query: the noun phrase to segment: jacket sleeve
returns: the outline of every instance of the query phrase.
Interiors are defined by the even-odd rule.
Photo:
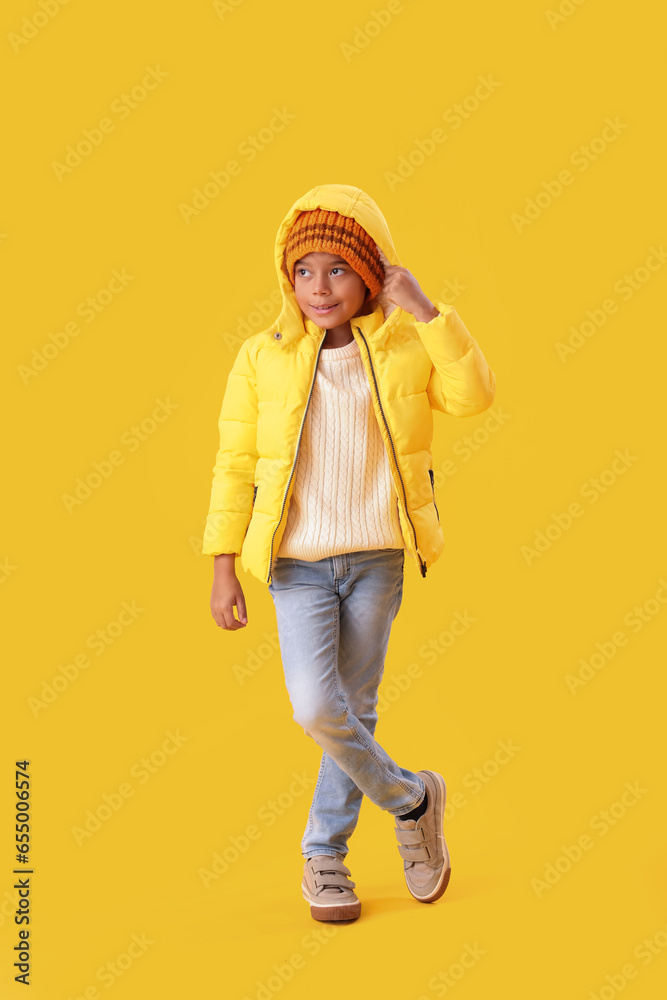
[[[256,374],[246,340],[241,346],[228,378],[218,423],[220,442],[214,467],[209,509],[204,533],[202,555],[229,553],[240,555],[244,539],[251,519],[254,495],[254,478],[257,459],[257,415],[258,411]]]
[[[432,361],[433,366],[427,390],[431,407],[453,416],[472,416],[484,411],[492,405],[495,397],[495,376],[476,341],[468,331],[454,307],[441,301],[434,301],[441,315],[428,322],[414,321],[415,327]]]

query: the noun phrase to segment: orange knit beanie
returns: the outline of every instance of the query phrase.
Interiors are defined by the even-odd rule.
[[[297,261],[311,251],[339,254],[360,275],[373,297],[379,293],[383,286],[385,274],[376,243],[354,219],[335,212],[318,208],[300,213],[291,229],[285,246],[284,261],[290,281],[294,285],[294,266]]]

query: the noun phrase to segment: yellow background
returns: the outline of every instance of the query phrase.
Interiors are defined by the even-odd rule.
[[[24,995],[13,979],[13,761],[29,757],[33,793],[32,990],[34,1000],[203,996],[228,998],[384,996],[406,1000],[437,997],[658,997],[667,979],[664,743],[666,555],[664,521],[664,266],[636,272],[665,240],[663,28],[649,3],[564,2],[560,21],[556,1],[455,5],[427,2],[319,5],[246,0],[223,6],[72,2],[43,17],[38,2],[9,2],[3,7],[4,201],[0,223],[5,317],[2,602],[4,621],[0,978],[4,997]],[[292,720],[277,647],[273,604],[265,584],[242,574],[250,625],[236,633],[219,630],[209,612],[212,560],[199,554],[217,444],[217,420],[226,378],[243,335],[266,327],[277,313],[273,242],[283,213],[309,187],[328,182],[357,184],[379,202],[401,258],[429,296],[453,302],[498,377],[493,409],[468,420],[435,416],[436,493],[446,539],[446,551],[424,580],[410,559],[380,694],[394,699],[380,717],[377,738],[400,764],[442,771],[450,798],[446,834],[452,858],[451,886],[435,906],[420,905],[407,892],[390,819],[365,799],[348,858],[363,907],[359,922],[324,933],[301,898],[301,840],[320,751]],[[232,158],[243,167],[188,223],[179,208]],[[115,127],[59,180],[54,165],[106,116]],[[69,513],[62,498],[116,450],[123,460]],[[617,309],[563,362],[556,348],[611,298]],[[573,694],[565,681],[619,632],[627,639]],[[456,611],[476,622],[432,663],[421,648],[448,630]],[[249,161],[242,143],[268,126],[277,107],[295,116]],[[573,179],[523,226],[512,219],[569,168]],[[83,652],[91,663],[40,709],[32,702]],[[142,609],[99,654],[87,642],[118,619],[124,602]],[[81,331],[27,379],[24,371],[72,320]],[[123,116],[115,109],[151,68],[167,75]],[[91,836],[77,842],[75,828],[117,794],[122,802]],[[205,888],[201,873],[225,850],[232,863]],[[112,300],[88,323],[77,309],[89,296]],[[420,164],[414,151],[440,126],[447,135]],[[114,270],[133,276],[117,295],[104,295]],[[411,153],[414,170],[397,185],[389,177]],[[578,501],[582,514],[560,531],[555,520]],[[624,125],[612,141],[599,143],[607,117]],[[474,102],[480,76],[497,82],[492,94]],[[575,863],[565,855],[586,834],[591,844]],[[165,420],[149,423],[159,399],[172,406]],[[493,764],[501,740],[521,749]],[[181,734],[177,751],[160,750],[168,732]],[[468,116],[455,128],[454,106],[467,100]],[[550,527],[542,554],[524,553]],[[396,696],[410,663],[422,669]],[[619,806],[628,783],[644,791]],[[618,450],[633,460],[610,472]],[[580,168],[582,145],[596,156]],[[602,811],[615,820],[602,834]]]

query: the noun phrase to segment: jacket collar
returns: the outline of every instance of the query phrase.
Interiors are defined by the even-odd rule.
[[[371,313],[364,315],[353,317],[350,322],[356,340],[357,336],[358,327],[366,339],[372,343],[377,349],[384,346],[385,341],[403,313],[399,307],[394,307],[387,317],[380,303],[376,303],[375,307]],[[299,310],[299,322],[287,325],[281,324],[278,319],[267,331],[267,335],[274,345],[287,346],[303,338],[312,341],[316,346],[320,344],[324,330]],[[275,337],[276,333],[280,333],[280,337]]]

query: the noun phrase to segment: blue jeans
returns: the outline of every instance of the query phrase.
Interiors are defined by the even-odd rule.
[[[324,749],[301,848],[304,858],[322,854],[347,855],[347,841],[356,827],[363,794],[392,815],[402,815],[422,803],[426,785],[417,774],[396,764],[374,738],[377,716],[378,687],[382,677],[391,627],[402,602],[405,549],[380,549],[349,552],[314,561],[277,557],[269,589],[275,605],[283,670],[295,721]]]

